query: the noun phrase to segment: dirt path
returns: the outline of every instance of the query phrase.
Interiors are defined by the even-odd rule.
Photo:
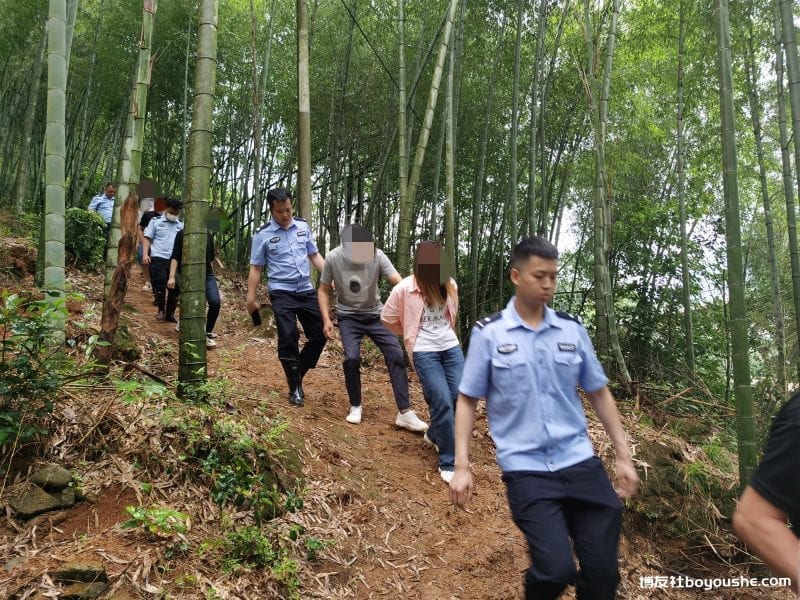
[[[518,596],[522,572],[528,567],[524,540],[511,523],[502,484],[482,417],[472,455],[477,483],[475,496],[467,511],[454,509],[448,500],[446,484],[439,479],[436,453],[421,440],[423,436],[394,427],[396,411],[387,371],[378,350],[370,346],[365,349],[362,381],[364,413],[361,425],[352,425],[343,420],[349,408],[341,364],[341,346],[337,338],[326,346],[317,368],[305,377],[306,405],[301,408],[290,407],[286,399],[286,385],[277,354],[272,318],[267,318],[260,328],[253,328],[234,289],[223,283],[226,297],[218,327],[218,347],[208,352],[209,375],[226,378],[255,398],[268,398],[291,425],[290,429],[305,440],[308,453],[306,480],[310,487],[324,482],[333,487],[342,525],[352,527],[351,535],[329,551],[337,560],[323,562],[318,572],[327,573],[345,597],[366,598],[395,597],[429,599],[510,599]],[[410,374],[412,408],[426,421],[429,417],[415,373]],[[147,306],[148,299],[136,274],[128,301],[138,307]],[[177,343],[174,326],[154,322],[155,332]],[[132,318],[143,330],[149,326],[149,308]],[[247,405],[237,407],[239,414],[246,417]]]

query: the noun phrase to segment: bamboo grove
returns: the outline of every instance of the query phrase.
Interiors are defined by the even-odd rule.
[[[790,0],[690,2],[595,0],[388,0],[232,0],[193,2],[85,0],[2,2],[0,33],[0,203],[11,212],[42,218],[46,245],[59,245],[59,210],[85,205],[107,180],[119,184],[119,202],[144,176],[157,182],[161,191],[189,201],[187,241],[203,227],[191,203],[219,207],[229,218],[219,249],[233,267],[246,267],[251,236],[265,219],[265,191],[278,184],[296,189],[300,213],[311,221],[322,250],[336,245],[344,223],[362,222],[403,272],[408,272],[410,252],[419,240],[443,240],[461,288],[463,337],[475,319],[499,309],[512,292],[506,278],[509,247],[524,234],[546,235],[563,250],[556,308],[579,314],[591,326],[598,351],[621,389],[644,402],[683,395],[676,409],[704,414],[700,406],[735,405],[738,440],[750,448],[800,373],[800,258],[796,230],[800,120],[800,66],[795,36],[796,7]],[[63,85],[62,148],[52,133],[58,81]],[[108,278],[117,260],[112,248]]]

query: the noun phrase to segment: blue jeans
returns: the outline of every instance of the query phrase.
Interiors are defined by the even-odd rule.
[[[460,347],[456,346],[448,350],[435,352],[413,352],[413,362],[421,383],[425,398],[429,405],[430,415],[430,423],[427,435],[439,448],[439,468],[445,470],[453,470],[455,446],[454,439],[454,417],[455,403],[464,365],[464,358]]]
[[[221,299],[217,280],[213,274],[207,274],[206,279],[206,300],[208,304],[208,310],[206,320],[206,333],[212,333],[220,312],[221,304]]]

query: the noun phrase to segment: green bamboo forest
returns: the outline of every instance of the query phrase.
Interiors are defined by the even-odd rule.
[[[344,225],[364,226],[403,277],[412,272],[414,249],[424,239],[440,242],[458,288],[457,332],[466,354],[475,321],[502,310],[515,291],[509,276],[511,248],[522,238],[541,235],[559,248],[558,283],[551,308],[580,316],[604,367],[632,446],[641,491],[625,503],[618,598],[789,598],[786,588],[648,589],[657,577],[769,577],[770,570],[736,536],[730,523],[737,501],[761,458],[773,418],[796,391],[800,368],[800,250],[796,223],[800,176],[800,63],[797,43],[800,6],[791,0],[295,0],[0,0],[0,502],[7,516],[0,529],[1,598],[519,598],[528,549],[511,521],[484,414],[479,408],[472,446],[478,505],[466,512],[451,507],[421,442],[392,428],[384,362],[373,345],[364,348],[365,409],[387,417],[366,436],[342,423],[346,406],[339,344],[330,341],[307,386],[305,408],[288,407],[272,326],[253,327],[245,303],[252,239],[270,217],[266,192],[277,187],[292,190],[295,215],[307,220],[322,256],[340,244]],[[181,199],[184,229],[179,328],[157,322],[136,256],[141,202],[159,196]],[[22,520],[13,503],[41,466],[57,464],[69,470],[68,485],[73,502]],[[214,239],[223,299],[218,343],[206,346],[206,233],[209,211],[220,217]],[[109,233],[88,205],[109,183],[117,187]],[[614,455],[594,416],[588,426],[597,452],[606,462]],[[64,563],[85,563],[94,569],[76,593]],[[412,403],[425,404],[412,376]]]

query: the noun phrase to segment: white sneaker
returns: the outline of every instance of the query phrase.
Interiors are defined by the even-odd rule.
[[[438,445],[433,442],[429,437],[426,432],[423,436],[423,441],[427,444],[434,448],[438,454],[439,448],[438,450]]]
[[[208,349],[216,347],[217,345],[216,341],[213,339],[207,334],[206,337],[206,346]]]
[[[218,334],[213,332],[207,332],[206,335],[209,338],[217,338],[218,336]]]
[[[152,289],[151,283],[150,282],[146,282],[142,287],[142,290],[145,291],[151,291]]]
[[[396,426],[415,432],[425,432],[428,428],[428,424],[427,424],[418,418],[414,411],[410,410],[404,413],[398,412],[395,421]]]
[[[359,404],[359,406],[351,406],[349,413],[345,418],[348,423],[355,424],[360,424],[362,419],[362,408]]]
[[[454,471],[450,470],[445,470],[439,469],[439,473],[442,480],[449,485],[452,480],[454,476]]]
[[[178,320],[175,325],[175,331],[179,332],[180,330],[180,323]]]

